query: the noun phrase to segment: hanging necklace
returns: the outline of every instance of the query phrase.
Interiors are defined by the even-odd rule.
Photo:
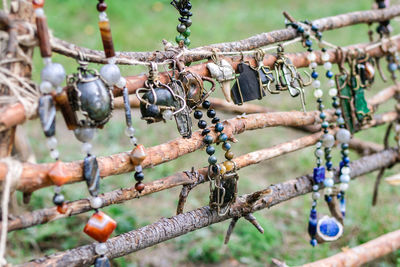
[[[177,25],[177,30],[179,34],[176,36],[175,40],[180,47],[187,46],[191,45],[190,44],[190,40],[188,37],[190,36],[191,32],[189,28],[192,24],[192,22],[190,18],[193,14],[190,11],[192,7],[192,5],[189,0],[173,0],[171,3],[172,7],[173,6],[177,9],[181,16],[178,20],[179,20],[180,24]]]

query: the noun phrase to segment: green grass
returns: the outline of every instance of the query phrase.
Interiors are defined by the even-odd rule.
[[[370,207],[375,174],[369,174],[352,183],[348,196],[348,214],[343,238],[335,243],[320,245],[314,249],[309,246],[306,228],[311,199],[309,195],[288,201],[270,209],[258,212],[256,216],[265,230],[264,236],[243,219],[239,221],[228,245],[222,245],[229,222],[220,223],[113,261],[114,266],[192,266],[206,264],[210,266],[224,266],[239,265],[262,266],[270,264],[272,258],[283,260],[290,265],[297,265],[332,255],[339,252],[345,246],[353,247],[400,227],[399,217],[399,190],[382,182],[378,206]],[[273,1],[251,0],[242,1],[226,0],[193,0],[192,47],[242,39],[258,33],[283,28],[284,22],[282,11],[286,10],[297,19],[313,19],[352,11],[369,9],[373,1],[317,1],[303,0]],[[107,2],[115,46],[118,51],[144,51],[163,50],[161,39],[174,40],[178,13],[169,5],[169,1],[132,1],[114,0]],[[8,237],[10,250],[7,256],[10,262],[19,263],[38,257],[92,242],[82,231],[89,213],[10,233]],[[45,8],[50,26],[55,36],[80,45],[94,49],[102,49],[97,26],[96,1],[54,0],[47,2]],[[240,170],[239,193],[243,194],[311,172],[314,164],[313,149],[309,148]],[[103,209],[118,221],[116,235],[155,222],[158,218],[174,216],[179,190],[176,188]],[[243,133],[237,137],[238,141],[232,150],[239,155],[297,138],[304,134],[284,128],[274,128]],[[94,142],[96,155],[107,155],[132,149],[124,133],[124,118],[122,112],[115,112],[113,119],[99,132]],[[139,119],[140,115],[137,109],[134,113],[134,125],[137,129],[139,141],[148,146],[156,145],[179,136],[173,122],[149,125]],[[179,159],[145,171],[147,181],[158,179],[176,172],[206,165],[206,154],[201,150]],[[342,45],[368,41],[367,26],[359,25],[323,34],[327,41]],[[57,134],[62,159],[68,161],[81,159],[80,145],[66,129],[61,117],[58,117]],[[39,162],[51,162],[38,121],[29,121],[25,126]],[[300,101],[285,94],[268,96],[258,104],[281,110],[300,110]],[[52,187],[35,192],[29,205],[23,206],[22,210],[32,210],[52,206]],[[194,190],[189,197],[185,210],[191,210],[208,204],[208,185],[201,185]],[[101,184],[103,192],[134,185],[132,173],[104,179]],[[64,187],[66,198],[72,200],[87,197],[88,193],[84,182]],[[383,142],[384,126],[356,134],[356,137],[375,142]],[[369,266],[393,266],[400,264],[400,251],[374,262]],[[68,73],[74,72],[78,64],[74,61],[55,54],[54,61],[63,63]],[[133,75],[147,70],[136,66],[122,66],[123,75]],[[37,82],[42,64],[37,50],[34,57],[34,78]],[[368,95],[372,95],[386,86],[378,79]],[[312,95],[307,88],[307,109],[312,110],[315,106]],[[393,101],[381,107],[379,111],[390,110],[394,105]],[[322,200],[318,209],[323,213],[328,213]],[[387,175],[400,171],[396,165]],[[288,52],[296,51],[295,46],[286,48]],[[18,200],[22,204],[22,197],[18,193]],[[355,159],[358,155],[352,154],[350,158]],[[230,116],[221,115],[224,119]],[[339,154],[335,151],[336,160]]]

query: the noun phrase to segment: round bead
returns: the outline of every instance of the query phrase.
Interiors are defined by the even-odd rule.
[[[46,81],[42,81],[39,86],[40,92],[44,94],[46,94],[51,93],[53,89],[53,85],[50,82]]]
[[[344,125],[345,123],[344,118],[341,117],[337,119],[338,124],[340,125]]]
[[[74,134],[77,139],[82,142],[88,142],[92,140],[94,136],[96,130],[93,128],[85,127],[81,127],[83,128],[77,128],[74,130]]]
[[[335,139],[333,135],[329,134],[324,134],[322,138],[322,146],[326,148],[328,148],[333,147],[335,143]]]
[[[392,72],[396,71],[398,67],[396,63],[391,63],[388,65],[388,69],[391,73]]]
[[[333,77],[333,72],[329,70],[326,72],[326,77],[330,79],[331,78]]]
[[[205,109],[206,109],[210,108],[211,104],[208,100],[206,100],[202,103],[202,107]]]
[[[90,206],[94,209],[98,209],[102,207],[103,202],[101,198],[99,197],[94,197],[90,199]]]
[[[60,158],[59,157],[59,151],[56,149],[52,150],[51,149],[50,154],[51,158],[56,159]]]
[[[315,156],[318,157],[322,157],[323,155],[323,150],[319,149],[315,150]]]
[[[87,142],[86,142],[82,144],[82,152],[88,154],[90,154],[92,149],[92,144]]]
[[[333,179],[331,178],[326,178],[324,181],[324,186],[327,187],[333,187],[334,183]]]
[[[338,130],[336,134],[336,139],[341,143],[349,143],[351,138],[351,133],[346,129],[342,128]]]
[[[66,75],[64,68],[61,64],[57,63],[49,63],[42,69],[41,73],[41,77],[42,81],[47,81],[51,83],[54,87],[57,87],[61,85],[65,79]]]
[[[190,27],[192,25],[192,21],[189,19],[188,19],[183,23],[187,26],[185,27]]]
[[[318,200],[320,197],[320,193],[318,192],[313,192],[312,195],[312,199],[314,200]]]
[[[118,83],[121,77],[121,75],[120,70],[118,66],[114,64],[105,64],[100,70],[100,74],[107,84],[112,85],[114,85]]]
[[[208,135],[206,135],[203,140],[205,142],[203,143],[210,144],[214,141],[213,140],[212,136]]]
[[[45,2],[45,0],[33,0],[32,3],[34,8],[42,8],[44,6]]]
[[[319,88],[321,86],[321,82],[318,80],[314,80],[312,83],[313,88]]]
[[[311,64],[310,62],[310,68],[313,69],[317,68],[318,64],[316,62],[312,62]]]
[[[142,172],[135,172],[134,176],[135,180],[140,182],[141,181],[144,179],[144,173]]]
[[[207,112],[207,116],[210,118],[214,118],[216,115],[216,113],[214,109],[209,109]]]
[[[135,130],[131,125],[130,127],[126,127],[125,130],[125,135],[129,137],[132,136],[134,136]]]
[[[125,78],[121,76],[119,80],[116,84],[116,87],[121,88],[121,89],[125,87],[126,85],[126,80]]]
[[[100,255],[104,255],[106,254],[108,249],[107,248],[106,244],[104,243],[99,243],[95,245],[95,250],[96,254]]]
[[[314,238],[310,240],[310,244],[314,247],[317,246],[318,243],[316,239]]]
[[[311,73],[311,77],[314,79],[317,79],[318,77],[318,72],[314,71]]]
[[[220,134],[218,140],[219,138],[219,141],[223,142],[227,141],[228,137],[225,133],[221,133],[223,134]]]
[[[107,7],[107,4],[104,2],[99,2],[96,7],[98,8],[96,9],[100,12],[102,12],[106,11]]]
[[[231,144],[226,142],[224,142],[222,146],[223,150],[227,151],[231,149]]]
[[[226,161],[225,160],[224,165],[226,169],[226,172],[228,172],[232,171],[235,167],[234,163],[231,161]]]
[[[340,182],[343,183],[348,183],[350,180],[350,176],[347,174],[342,174],[340,177]]]
[[[65,199],[63,195],[61,194],[55,194],[53,198],[53,203],[58,206],[63,204]]]
[[[331,62],[325,62],[323,66],[324,66],[324,69],[329,70],[333,67],[332,66]]]
[[[207,122],[203,120],[199,120],[198,125],[199,128],[202,129],[206,128],[207,126]]]
[[[61,186],[54,186],[54,191],[57,195],[58,194],[61,192]]]
[[[208,159],[208,163],[211,165],[215,165],[217,162],[217,158],[214,156],[210,156]]]
[[[350,168],[345,166],[346,167],[342,167],[341,169],[341,173],[344,174],[350,174],[350,170],[351,172]]]
[[[130,137],[130,142],[132,145],[136,145],[137,143],[137,138],[135,137]]]
[[[188,37],[190,36],[191,32],[191,31],[188,27],[182,34],[183,36]]]
[[[318,191],[319,190],[319,186],[317,185],[313,185],[312,189],[314,190],[312,191]]]
[[[215,148],[212,146],[208,146],[206,149],[206,153],[209,155],[213,155],[215,152]]]
[[[346,191],[348,189],[349,185],[347,183],[344,183],[340,184],[340,190],[342,191]]]
[[[311,52],[307,55],[307,59],[311,62],[315,61],[316,60],[316,56],[315,53]]]
[[[328,178],[333,178],[334,176],[334,175],[333,171],[327,171],[325,177]]]
[[[184,44],[187,46],[191,45],[189,44],[191,43],[189,38],[185,38],[184,40]]]
[[[180,33],[182,33],[186,31],[187,27],[183,24],[179,24],[178,26],[177,24],[177,31]]]
[[[144,190],[145,186],[142,182],[137,182],[135,185],[135,190],[136,190],[140,193]]]
[[[325,188],[324,191],[325,195],[331,195],[333,191],[331,187],[327,187],[329,188]]]
[[[320,118],[320,119],[324,120],[326,118],[326,114],[323,112],[321,112],[319,116]]]
[[[203,130],[201,134],[203,135],[201,136],[204,136],[210,133],[211,131],[211,130],[206,128],[206,129]]]
[[[329,91],[329,95],[332,97],[338,96],[337,95],[338,92],[336,88],[331,88]]]
[[[323,53],[321,59],[324,61],[329,61],[330,57],[331,56],[327,53]]]
[[[222,132],[224,128],[223,124],[221,123],[217,123],[215,126],[215,131],[220,132]]]
[[[220,174],[222,174],[222,175],[226,173],[226,168],[224,164],[219,164],[218,166],[220,169]]]
[[[162,114],[163,119],[166,120],[172,120],[173,116],[173,112],[171,110],[167,109],[168,110],[164,110]]]
[[[314,90],[314,97],[317,98],[321,98],[323,95],[323,91],[320,89],[316,89],[318,90]]]
[[[212,123],[215,124],[219,122],[221,120],[217,117],[215,117],[212,119]]]
[[[180,34],[181,35],[177,35],[175,38],[175,40],[178,44],[182,41],[184,41],[185,37],[184,36]]]
[[[46,141],[48,149],[53,150],[57,148],[57,143],[58,143],[57,139],[54,136],[47,138],[47,143]]]
[[[194,113],[194,117],[197,119],[201,119],[203,115],[202,111],[198,110],[197,109]]]
[[[99,20],[102,21],[108,21],[108,18],[106,12],[100,12],[99,15]]]
[[[225,154],[225,158],[229,160],[233,159],[234,157],[234,153],[230,151],[227,151]]]

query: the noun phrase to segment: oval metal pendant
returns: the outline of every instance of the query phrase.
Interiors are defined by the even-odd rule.
[[[338,239],[342,236],[343,232],[343,227],[341,223],[335,218],[333,217],[325,216],[318,220],[317,229],[317,234],[322,240],[327,241],[334,241]]]

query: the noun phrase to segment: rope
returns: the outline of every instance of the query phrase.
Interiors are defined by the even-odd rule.
[[[8,227],[8,208],[10,193],[15,191],[17,185],[19,180],[22,173],[22,164],[18,161],[12,159],[12,158],[8,157],[1,160],[1,162],[6,163],[8,171],[2,186],[2,201],[1,205],[2,211],[2,224],[0,242],[0,266],[6,266],[7,262],[4,256],[5,254],[7,237]]]

